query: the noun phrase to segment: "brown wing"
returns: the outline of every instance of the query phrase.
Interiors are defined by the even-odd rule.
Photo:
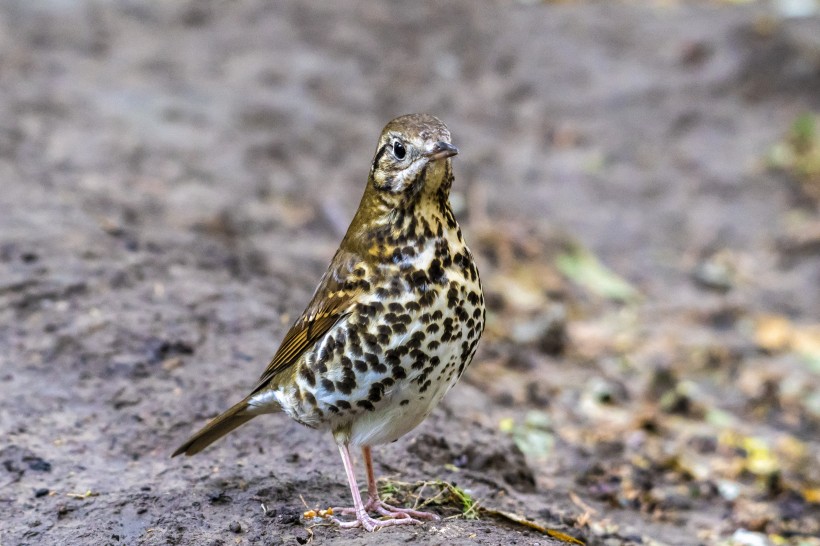
[[[354,272],[362,261],[355,254],[340,249],[334,257],[333,261],[321,280],[310,303],[302,315],[294,324],[285,336],[279,348],[258,381],[251,394],[255,394],[266,387],[274,377],[294,364],[304,352],[320,339],[341,319],[347,315],[355,304],[362,291],[353,280]]]

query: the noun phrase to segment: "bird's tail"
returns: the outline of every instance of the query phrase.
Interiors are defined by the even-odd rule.
[[[173,457],[183,454],[190,456],[198,453],[215,441],[252,419],[260,413],[252,411],[247,398],[232,407],[215,418],[200,430],[193,435],[171,455]]]

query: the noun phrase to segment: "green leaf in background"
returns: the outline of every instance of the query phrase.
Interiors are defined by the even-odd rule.
[[[591,252],[578,245],[573,245],[564,252],[558,255],[555,261],[559,271],[575,283],[600,296],[617,301],[628,302],[637,300],[640,294],[634,287],[621,277],[601,263]]]

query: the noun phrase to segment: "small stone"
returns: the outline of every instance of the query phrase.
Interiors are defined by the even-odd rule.
[[[40,488],[35,490],[34,494],[35,498],[41,498],[48,495],[51,491],[47,488]]]
[[[39,457],[33,456],[28,457],[24,457],[23,459],[28,465],[31,470],[42,472],[50,472],[52,468],[52,464],[48,462]]]
[[[235,522],[230,523],[229,528],[230,531],[237,534],[242,532],[242,528],[240,524],[240,523],[235,521]]]

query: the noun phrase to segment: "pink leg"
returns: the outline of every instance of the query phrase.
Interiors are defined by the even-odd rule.
[[[398,518],[434,520],[441,519],[436,515],[431,513],[396,507],[383,502],[379,498],[376,480],[373,468],[371,449],[369,446],[364,446],[362,450],[366,468],[368,485],[368,500],[364,507],[368,511],[374,511],[383,516],[394,518]]]
[[[401,518],[385,519],[376,520],[369,515],[362,501],[356,480],[348,446],[345,444],[339,446],[340,451],[354,502],[353,512],[356,514],[356,521],[343,522],[334,518],[337,523],[343,528],[349,528],[362,527],[368,531],[373,531],[379,528],[396,525],[415,524],[422,522],[407,516]],[[349,510],[337,510],[341,513],[349,513]]]

